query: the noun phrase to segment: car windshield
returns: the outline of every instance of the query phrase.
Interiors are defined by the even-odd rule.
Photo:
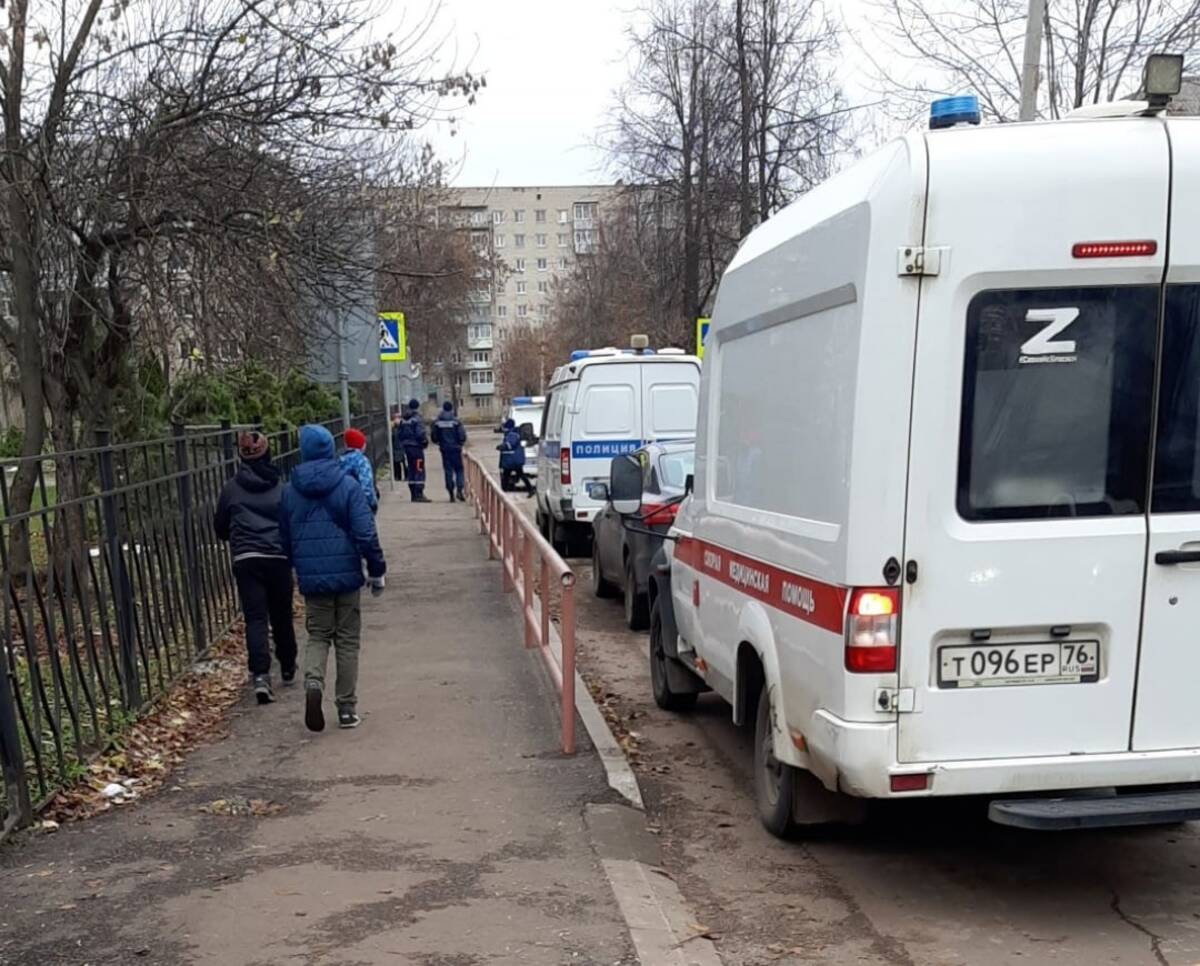
[[[693,449],[665,453],[659,457],[659,474],[662,485],[670,488],[681,489],[685,487],[687,477],[694,473],[694,465],[695,455]]]

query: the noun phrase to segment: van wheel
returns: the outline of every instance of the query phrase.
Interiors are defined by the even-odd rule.
[[[546,536],[556,553],[564,559],[569,556],[566,532],[566,528],[560,524],[550,514],[547,518],[547,531]]]
[[[668,661],[675,661],[665,653],[660,601],[656,601],[651,610],[650,619],[649,650],[650,676],[653,695],[656,703],[662,709],[675,712],[690,710],[695,706],[698,696],[697,692],[676,692],[671,689],[668,674]]]
[[[549,528],[547,522],[547,516],[543,514],[539,506],[536,512],[535,518],[538,531],[548,542],[550,539]]]
[[[787,838],[795,833],[796,827],[793,819],[794,769],[776,758],[773,737],[773,717],[769,686],[764,682],[758,698],[754,747],[754,769],[756,798],[760,819],[769,832],[781,838]]]
[[[594,542],[592,556],[592,582],[593,592],[596,597],[605,599],[617,596],[614,585],[603,577],[600,565],[598,545]]]
[[[625,565],[624,605],[625,613],[625,618],[628,628],[635,631],[646,630],[650,624],[649,608],[647,595],[638,593],[636,587],[636,579],[632,558],[627,558]]]

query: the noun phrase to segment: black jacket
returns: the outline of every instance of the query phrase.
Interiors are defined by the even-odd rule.
[[[224,484],[214,516],[214,530],[220,539],[229,541],[234,561],[244,557],[263,556],[286,557],[279,530],[279,508],[282,489],[279,470],[266,459],[249,462],[242,462],[236,475]]]

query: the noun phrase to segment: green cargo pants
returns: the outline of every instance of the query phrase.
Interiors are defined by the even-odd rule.
[[[331,645],[335,650],[336,672],[335,698],[338,709],[354,710],[357,702],[356,687],[357,683],[361,632],[360,591],[345,594],[311,596],[305,597],[307,641],[304,660],[304,677],[306,686],[313,685],[324,688],[328,653]]]

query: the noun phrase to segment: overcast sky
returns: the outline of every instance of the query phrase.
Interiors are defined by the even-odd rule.
[[[450,137],[446,125],[432,127],[424,133],[455,169],[454,183],[460,186],[586,184],[611,180],[594,142],[605,122],[613,93],[627,75],[628,26],[634,22],[637,0],[441,0],[443,30],[456,39],[458,67],[468,63],[474,72],[486,74],[488,84],[475,105],[463,110],[457,136]],[[836,6],[853,31],[860,4],[855,0],[845,0]],[[860,100],[853,76],[843,78],[851,102]],[[391,0],[396,18],[417,0]],[[845,56],[843,66],[854,60]]]

